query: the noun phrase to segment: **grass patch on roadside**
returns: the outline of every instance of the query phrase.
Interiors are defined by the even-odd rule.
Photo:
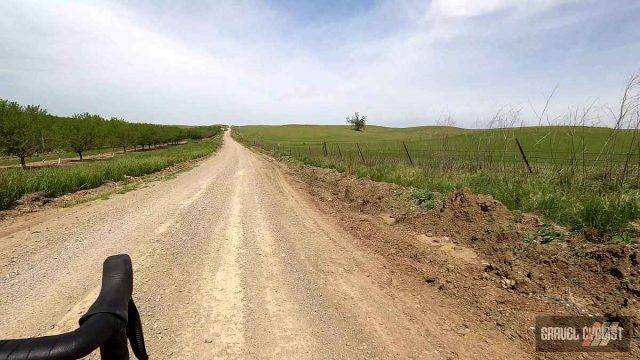
[[[430,209],[437,200],[437,194],[446,194],[457,188],[468,188],[477,193],[491,195],[513,210],[537,213],[552,221],[575,230],[593,229],[601,236],[618,239],[630,229],[630,223],[640,217],[640,190],[632,186],[610,188],[597,181],[557,181],[552,178],[533,176],[512,176],[496,173],[486,172],[466,173],[429,170],[403,165],[364,165],[352,164],[348,165],[328,159],[306,159],[302,162],[308,165],[335,169],[341,172],[347,172],[363,178],[392,183],[415,188],[414,195],[418,201]]]
[[[47,168],[25,169],[12,169],[0,170],[0,210],[10,209],[23,195],[31,193],[39,193],[46,197],[57,197],[69,193],[98,187],[108,181],[121,181],[129,177],[138,177],[156,172],[179,163],[204,157],[209,155],[216,151],[222,142],[222,134],[213,138],[199,142],[195,142],[149,152],[129,153],[110,159],[101,161],[89,161],[79,165]]]
[[[121,195],[137,189],[141,187],[145,187],[137,183],[126,183],[114,190],[110,190],[94,195],[86,197],[81,197],[80,199],[76,199],[69,201],[63,202],[61,206],[64,208],[67,208],[100,199],[101,200],[106,200],[110,199],[112,195],[116,194]]]
[[[126,184],[124,185],[116,191],[116,194],[125,194],[129,192],[137,189],[139,185],[134,183],[132,184]]]

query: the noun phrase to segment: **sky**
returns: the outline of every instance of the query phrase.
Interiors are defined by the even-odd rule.
[[[345,115],[358,111],[367,115],[370,123],[400,127],[436,124],[448,116],[460,127],[483,127],[497,111],[507,108],[521,109],[521,119],[527,124],[537,124],[533,110],[541,111],[548,95],[555,89],[549,112],[555,119],[576,107],[594,103],[600,107],[615,106],[623,91],[626,79],[640,69],[640,0],[500,0],[364,1],[241,0],[197,1],[144,0],[114,1],[2,0],[0,10],[0,97],[26,104],[41,104],[52,114],[67,115],[82,112],[96,113],[106,117],[117,116],[136,122],[196,124],[274,124],[295,123],[344,124]]]

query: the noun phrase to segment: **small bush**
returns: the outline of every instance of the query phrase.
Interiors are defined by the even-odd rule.
[[[411,197],[421,206],[427,209],[434,209],[440,202],[442,197],[440,193],[423,189],[414,189],[411,193]]]

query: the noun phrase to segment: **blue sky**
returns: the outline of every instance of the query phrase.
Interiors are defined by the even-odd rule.
[[[0,5],[0,97],[45,106],[52,113],[65,115],[86,111],[144,122],[199,124],[218,122],[238,124],[317,123],[343,123],[345,115],[356,110],[368,114],[371,122],[391,126],[431,125],[448,113],[461,127],[484,126],[496,111],[507,106],[521,108],[524,122],[536,124],[531,108],[541,109],[546,95],[558,86],[551,107],[552,117],[560,116],[573,107],[596,102],[599,108],[615,104],[623,89],[625,79],[640,69],[640,1],[555,0],[313,1],[275,0],[166,1],[28,1],[7,0]],[[606,124],[608,120],[604,111],[599,121]]]

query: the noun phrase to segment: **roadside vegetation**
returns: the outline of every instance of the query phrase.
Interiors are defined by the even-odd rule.
[[[184,145],[170,147],[153,151],[139,152],[132,152],[105,160],[95,161],[86,161],[83,165],[26,169],[16,168],[0,171],[0,210],[10,209],[24,194],[37,193],[44,197],[51,198],[78,191],[97,187],[109,181],[122,181],[129,177],[136,177],[150,174],[183,162],[200,158],[210,155],[219,147],[222,141],[222,135],[220,133],[214,137],[199,141],[191,141]]]
[[[492,195],[512,210],[536,213],[571,230],[581,232],[590,240],[626,242],[635,238],[637,232],[632,223],[640,217],[640,165],[639,102],[640,78],[636,75],[629,80],[620,103],[606,114],[613,119],[614,127],[591,126],[603,118],[599,111],[592,106],[576,109],[560,119],[550,119],[547,109],[550,97],[545,108],[536,112],[540,126],[523,127],[519,109],[504,109],[498,112],[484,130],[454,128],[449,120],[440,126],[397,129],[367,125],[366,131],[354,131],[350,126],[314,126],[304,125],[235,127],[233,133],[234,137],[248,145],[258,147],[281,156],[289,156],[310,165],[335,169],[379,181],[389,182],[416,188],[417,202],[434,207],[442,197],[457,188],[468,188],[477,193]]]
[[[22,106],[16,103],[0,100],[0,151],[7,157],[18,158],[22,167],[0,169],[0,210],[10,209],[26,194],[37,193],[44,197],[54,197],[73,192],[97,187],[109,181],[119,181],[152,173],[182,162],[204,157],[214,152],[222,142],[222,130],[220,126],[187,127],[130,123],[120,119],[106,120],[96,115],[82,114],[67,118],[49,115],[38,106]],[[53,155],[60,157],[75,155],[79,161],[58,166],[28,167],[29,159],[40,159]],[[85,159],[86,155],[98,153],[106,149],[122,152],[118,156],[96,159]]]
[[[0,156],[4,156],[1,165],[6,165],[16,160],[25,168],[29,161],[41,160],[46,157],[51,158],[58,158],[74,156],[81,160],[88,154],[95,154],[104,149],[127,151],[147,148],[151,149],[159,145],[176,144],[189,139],[196,140],[213,136],[221,130],[218,126],[184,127],[184,126],[132,123],[119,118],[106,119],[89,113],[77,114],[71,117],[61,117],[48,114],[46,110],[36,105],[23,106],[15,102],[0,99]]]

